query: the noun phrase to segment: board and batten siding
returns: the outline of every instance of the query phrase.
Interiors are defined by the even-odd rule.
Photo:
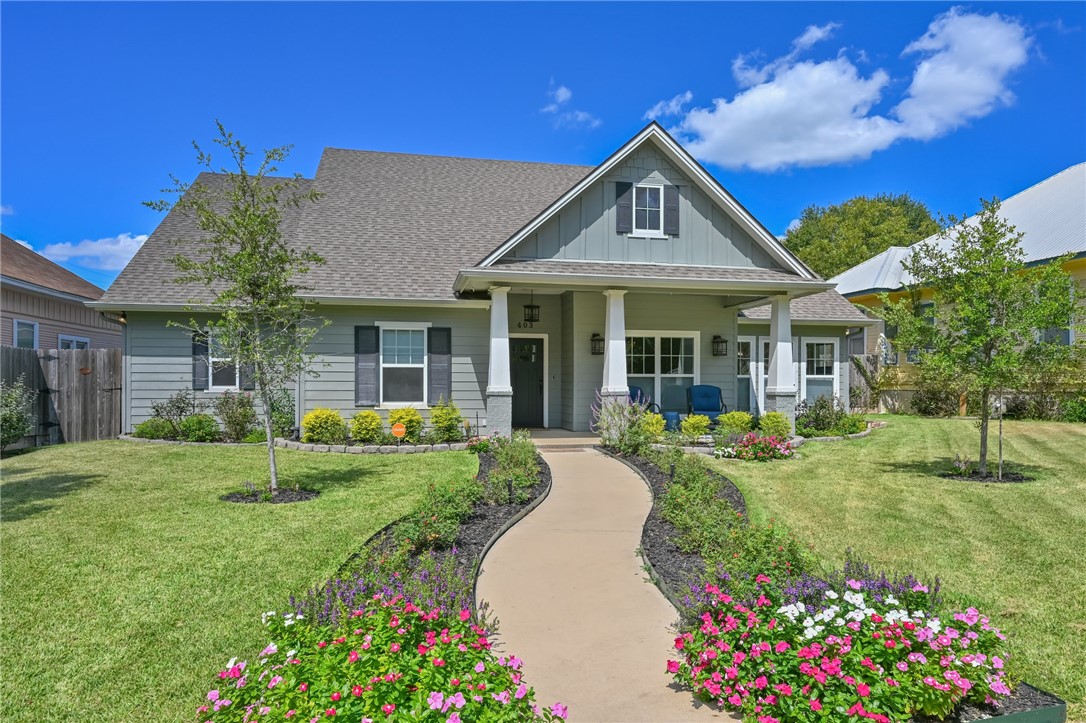
[[[120,324],[105,320],[100,313],[77,302],[58,299],[11,288],[3,288],[0,292],[0,346],[13,346],[13,320],[18,319],[38,323],[38,349],[58,349],[58,336],[62,334],[89,339],[91,348],[120,348],[122,344],[122,333]]]
[[[603,178],[592,185],[508,253],[511,259],[546,259],[659,263],[737,267],[780,268],[766,251],[721,208],[714,203],[685,175],[679,171],[651,144],[646,144]],[[677,186],[679,190],[679,234],[665,239],[638,238],[633,234],[617,233],[615,217],[616,187],[617,182],[647,182]]]
[[[624,298],[626,331],[694,332],[698,335],[700,376],[699,382],[720,387],[729,410],[733,408],[736,389],[736,365],[734,353],[736,334],[736,311],[724,308],[720,297],[676,294],[655,294],[630,292]],[[573,351],[572,358],[573,383],[570,396],[572,408],[563,419],[563,425],[576,431],[588,431],[591,424],[591,409],[602,380],[604,356],[591,354],[590,340],[593,333],[604,334],[605,297],[599,292],[575,292],[569,294],[573,322],[566,324],[567,330],[572,330]],[[729,340],[729,355],[725,357],[712,357],[711,340],[714,335],[720,335]]]

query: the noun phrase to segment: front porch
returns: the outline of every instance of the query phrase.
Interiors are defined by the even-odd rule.
[[[714,293],[682,293],[633,288],[568,289],[539,286],[529,289],[511,284],[490,287],[488,382],[486,388],[487,430],[507,434],[514,428],[542,428],[583,433],[591,431],[592,407],[597,398],[627,400],[631,384],[660,407],[661,412],[687,413],[687,388],[698,383],[719,387],[727,409],[778,410],[793,418],[799,384],[788,293],[773,296],[768,329],[755,329],[766,342],[764,360],[758,355],[757,362],[765,371],[752,408],[748,330],[740,327],[739,310],[752,300],[739,289],[721,289]]]

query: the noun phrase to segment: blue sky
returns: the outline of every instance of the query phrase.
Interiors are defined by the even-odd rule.
[[[0,196],[2,230],[104,287],[161,218],[140,203],[158,197],[171,172],[188,180],[196,173],[191,140],[210,141],[216,117],[253,148],[292,143],[296,147],[285,169],[312,177],[324,146],[582,164],[599,163],[655,115],[772,231],[781,235],[806,205],[835,203],[860,194],[908,192],[939,213],[972,213],[979,197],[1006,197],[1086,158],[1086,3],[921,3],[533,4],[1,3]]]

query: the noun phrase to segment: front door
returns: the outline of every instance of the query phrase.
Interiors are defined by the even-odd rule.
[[[512,423],[514,427],[543,427],[543,389],[544,385],[543,338],[516,338],[510,340],[511,350],[511,379],[513,392],[512,403]]]

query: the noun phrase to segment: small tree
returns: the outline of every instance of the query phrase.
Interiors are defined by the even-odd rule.
[[[314,304],[301,296],[306,289],[299,281],[313,267],[324,263],[324,259],[310,248],[292,247],[282,235],[283,211],[320,198],[315,190],[302,190],[299,175],[288,178],[276,177],[277,165],[288,157],[290,145],[264,150],[262,161],[253,172],[246,167],[251,153],[217,121],[219,137],[213,141],[230,155],[230,166],[218,169],[218,178],[210,185],[199,179],[189,185],[171,176],[174,187],[163,191],[178,195],[174,203],[164,200],[145,204],[159,211],[172,209],[192,217],[202,236],[175,242],[196,248],[194,254],[179,253],[171,259],[178,272],[177,284],[202,284],[208,296],[191,301],[189,309],[207,315],[208,321],[169,322],[198,336],[213,333],[213,343],[242,368],[251,371],[261,404],[268,451],[271,492],[279,489],[272,422],[275,395],[309,368],[313,355],[307,352],[311,341],[328,322],[314,313]],[[211,156],[194,141],[198,165],[216,173]]]
[[[988,432],[993,396],[1017,388],[1039,363],[1064,352],[1055,341],[1049,340],[1043,330],[1075,328],[1079,322],[1081,290],[1073,283],[1059,261],[1028,267],[1020,244],[1023,234],[999,215],[999,200],[982,201],[982,211],[971,221],[950,218],[941,236],[951,243],[946,250],[935,242],[922,242],[902,264],[914,279],[905,298],[893,303],[885,293],[880,316],[899,328],[895,342],[900,348],[920,350],[919,365],[959,381],[963,389],[979,398],[980,435],[979,474],[987,477]],[[931,304],[920,304],[923,289],[931,290]]]
[[[13,383],[7,383],[0,380],[0,450],[4,450],[11,444],[34,432],[34,406],[38,394],[26,385],[24,377],[20,375]]]

